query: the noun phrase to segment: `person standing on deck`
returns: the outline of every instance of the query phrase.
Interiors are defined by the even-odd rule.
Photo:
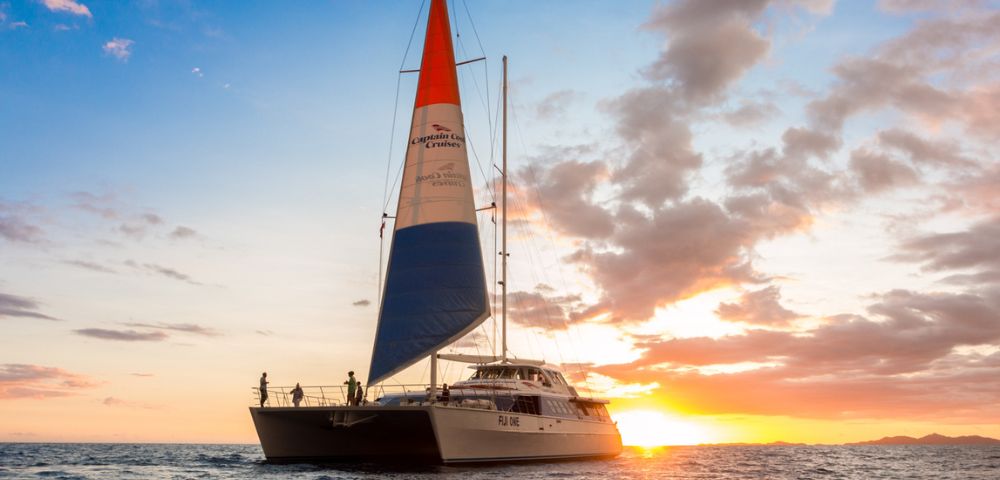
[[[260,395],[260,406],[263,407],[265,403],[268,398],[267,389],[267,384],[270,383],[266,380],[267,374],[266,372],[263,372],[260,381],[260,385],[259,389]]]
[[[448,403],[450,400],[450,391],[447,383],[443,384],[443,385],[440,397],[440,401],[444,403]]]
[[[349,379],[343,383],[348,386],[347,403],[349,405],[355,405],[355,394],[358,383],[354,376],[354,371],[348,371]]]
[[[304,392],[299,383],[297,383],[294,389],[291,390],[293,405],[298,408],[304,396]]]
[[[357,390],[355,398],[355,406],[359,406],[362,405],[364,399],[363,388],[362,384],[358,383],[357,388]]]

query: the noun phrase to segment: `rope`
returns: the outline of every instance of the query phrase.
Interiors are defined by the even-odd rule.
[[[567,336],[570,341],[570,345],[577,360],[576,364],[577,372],[581,375],[588,390],[593,391],[589,381],[589,372],[584,369],[580,360],[579,351],[577,348],[577,339],[573,339],[577,332],[573,329],[569,328],[569,324],[564,316],[562,322],[566,328]],[[546,237],[552,250],[557,251],[550,222],[544,208],[544,203],[539,189],[531,189],[535,194],[536,198],[545,228]],[[517,111],[515,107],[515,102],[511,101],[511,106],[512,118],[522,151],[526,151],[525,144],[518,120]],[[565,275],[561,262],[556,262],[556,269],[559,275],[562,286],[567,284]],[[530,173],[534,174],[533,170],[530,164],[527,167]],[[560,360],[562,360],[560,351]],[[509,90],[509,95],[512,95]]]

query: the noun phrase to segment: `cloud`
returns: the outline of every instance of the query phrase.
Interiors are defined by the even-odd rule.
[[[821,209],[854,200],[859,192],[850,173],[834,168],[829,161],[842,147],[840,134],[810,126],[785,128],[779,149],[758,147],[733,153],[723,169],[727,191],[719,200],[691,196],[689,190],[705,166],[704,156],[695,149],[692,125],[700,121],[706,111],[724,101],[726,92],[767,55],[771,42],[755,29],[771,5],[829,14],[832,2],[726,1],[716,2],[680,1],[655,9],[645,28],[664,34],[667,40],[659,58],[643,70],[646,83],[599,104],[611,116],[620,145],[603,149],[590,145],[551,148],[515,177],[539,195],[527,202],[532,211],[545,212],[526,218],[547,220],[557,232],[569,237],[576,249],[568,258],[602,291],[598,303],[569,314],[572,322],[598,318],[614,322],[638,322],[651,318],[655,309],[711,289],[764,282],[768,278],[753,267],[754,248],[760,241],[808,229]],[[768,111],[768,104],[745,105],[746,118]]]
[[[144,403],[125,400],[115,397],[109,396],[100,401],[104,405],[108,407],[123,407],[128,408],[151,409],[155,409],[160,408]]]
[[[198,232],[191,228],[184,226],[178,226],[168,235],[173,239],[183,239],[194,238],[199,236]]]
[[[913,164],[920,165],[937,166],[951,168],[964,168],[974,167],[978,165],[972,160],[961,155],[961,148],[955,141],[937,142],[925,140],[910,132],[896,128],[878,132],[878,140],[883,147],[890,148],[907,155]]]
[[[35,244],[40,243],[43,239],[43,233],[41,229],[34,225],[27,223],[24,219],[14,215],[6,215],[0,214],[0,238],[12,242],[31,244]]]
[[[867,192],[876,192],[900,186],[916,184],[919,174],[905,163],[896,160],[888,155],[871,151],[863,148],[859,148],[851,152],[850,167],[857,177],[861,187]]]
[[[995,345],[1000,339],[1000,290],[994,289],[980,294],[922,293],[896,289],[881,295],[867,308],[871,318],[855,315],[839,315],[827,318],[819,327],[803,333],[751,330],[745,334],[714,338],[703,337],[665,340],[645,338],[635,344],[644,351],[640,359],[631,363],[593,367],[595,372],[629,383],[658,381],[677,403],[702,413],[725,414],[777,414],[826,418],[839,417],[938,415],[957,414],[956,409],[995,404],[1000,398],[1000,386],[983,388],[977,383],[1000,373],[1000,356],[964,355],[955,352],[957,347]],[[705,368],[741,364],[758,365],[750,370],[719,374],[707,373]],[[740,391],[741,395],[718,395],[724,391]]]
[[[114,274],[118,273],[117,271],[103,265],[93,262],[82,260],[63,260],[62,263],[82,268],[88,270],[96,272]]]
[[[12,317],[36,319],[54,321],[59,321],[59,319],[43,314],[37,311],[40,307],[39,303],[32,299],[0,292],[0,318],[8,318]]]
[[[593,204],[592,199],[598,185],[609,176],[606,164],[597,161],[587,162],[576,159],[589,152],[588,148],[547,148],[539,158],[555,159],[558,161],[547,168],[527,167],[518,172],[517,178],[530,186],[533,194],[527,198],[526,202],[531,209],[541,212],[552,221],[552,225],[564,233],[576,236],[603,238],[611,234],[615,228],[612,215],[603,208]],[[521,214],[530,215],[527,211]]]
[[[548,294],[551,288],[544,285],[538,285],[533,292],[520,291],[508,293],[508,315],[511,321],[527,327],[535,327],[550,331],[567,329],[572,314],[576,313],[583,308],[582,300],[579,295],[571,295],[557,296]]]
[[[8,15],[4,10],[9,6],[6,4],[0,4],[0,30],[15,30],[21,28],[27,28],[28,24],[23,21],[8,21]]]
[[[792,321],[803,316],[785,308],[780,303],[780,288],[772,285],[756,291],[749,291],[743,294],[737,303],[720,303],[715,313],[723,320],[765,326],[787,326]]]
[[[451,345],[457,348],[464,348],[475,349],[478,353],[482,347],[483,348],[488,345],[488,338],[483,334],[477,331],[473,331],[463,337]],[[490,351],[490,355],[496,352]],[[482,353],[486,355],[486,352]]]
[[[149,341],[156,342],[166,340],[169,336],[165,333],[160,331],[150,332],[139,332],[132,330],[115,330],[95,328],[75,329],[74,333],[84,336],[105,340],[133,342],[140,341]]]
[[[127,62],[132,53],[132,48],[135,42],[130,39],[115,37],[104,44],[102,48],[105,53],[106,54],[114,57],[120,61]]]
[[[123,264],[135,269],[144,271],[194,285],[202,285],[202,284],[194,280],[188,275],[171,268],[156,264],[148,263],[139,264],[139,263],[133,260],[126,260]]]
[[[201,68],[197,67],[193,67],[195,68],[192,68],[191,73],[195,76],[200,78],[204,77],[204,74]]]
[[[889,13],[900,14],[940,10],[947,11],[952,11],[976,7],[983,5],[983,0],[879,0],[878,7],[881,10]]]
[[[780,114],[780,110],[772,103],[768,102],[755,102],[743,101],[737,109],[723,113],[723,119],[732,126],[739,127],[746,127],[758,124],[775,117]]]
[[[967,131],[986,139],[996,139],[1000,132],[1000,122],[992,108],[1000,103],[1000,98],[995,98],[991,88],[977,88],[974,81],[993,69],[994,46],[1000,38],[1000,13],[988,10],[972,15],[949,16],[918,22],[915,28],[903,35],[880,44],[869,57],[850,56],[842,60],[832,69],[837,81],[827,93],[809,104],[806,109],[816,127],[839,132],[847,118],[863,112],[890,107],[935,125],[948,120],[961,122]]]
[[[1000,162],[996,162],[992,166],[980,171],[964,171],[955,179],[945,183],[943,186],[954,202],[959,204],[968,211],[982,213],[990,215],[1000,210],[1000,188],[996,188],[1000,183]]]
[[[122,324],[125,326],[166,330],[188,333],[204,336],[214,337],[222,334],[214,329],[195,324],[183,323],[162,323],[153,324],[129,322]]]
[[[37,244],[44,243],[44,233],[41,228],[31,223],[27,218],[33,214],[37,214],[42,209],[27,203],[10,203],[0,200],[0,239],[14,243]]]
[[[141,377],[152,377],[155,375],[151,373],[134,372],[129,374],[132,376]]]
[[[958,283],[967,283],[969,279],[981,280],[984,284],[995,282],[1000,273],[1000,215],[973,224],[967,231],[919,235],[906,240],[900,246],[901,251],[892,257],[895,260],[921,263],[925,271],[936,272],[959,271],[973,271],[973,277],[961,274],[946,279]]]
[[[751,266],[747,246],[754,241],[755,233],[749,223],[731,216],[717,204],[703,199],[694,199],[658,209],[647,215],[627,207],[620,208],[616,217],[619,226],[608,242],[616,248],[604,249],[588,244],[569,257],[604,291],[600,302],[591,308],[589,314],[610,313],[612,321],[641,321],[651,317],[656,307],[689,297],[706,290],[761,280]]]
[[[143,238],[150,227],[154,227],[163,224],[163,219],[159,216],[152,213],[146,213],[135,216],[131,221],[121,224],[117,229],[126,235],[134,238],[138,240]]]
[[[50,11],[63,13],[67,13],[92,18],[92,15],[88,7],[74,0],[40,0]]]
[[[369,300],[365,299],[361,299],[361,300],[354,301],[352,304],[353,306],[364,307],[368,306],[372,303]]]
[[[274,332],[269,330],[255,330],[255,334],[256,333],[263,336],[271,336],[275,333]]]
[[[564,89],[549,94],[538,103],[536,109],[536,113],[539,119],[550,119],[564,115],[570,105],[575,101],[582,97],[582,93],[571,89]]]
[[[679,87],[680,93],[688,100],[699,102],[712,99],[764,57],[770,49],[770,42],[750,27],[746,19],[734,18],[714,24],[706,24],[707,30],[697,31],[682,29],[677,33],[659,59],[645,70],[646,77],[653,80],[673,80]],[[660,20],[658,24],[669,27],[677,23]]]
[[[1000,274],[996,209],[1000,202],[1000,166],[993,165],[989,140],[1000,136],[1000,88],[994,87],[1000,13],[916,20],[912,30],[880,44],[868,54],[853,54],[837,61],[832,70],[835,81],[824,90],[807,94],[806,124],[785,126],[776,145],[758,144],[728,152],[699,151],[700,134],[718,121],[731,89],[770,52],[770,41],[758,25],[767,24],[771,4],[829,14],[832,3],[722,2],[676,2],[657,8],[647,26],[668,39],[660,56],[643,71],[643,83],[599,104],[615,127],[600,144],[551,147],[517,175],[516,193],[528,198],[527,222],[548,220],[572,251],[568,258],[599,290],[599,300],[591,305],[558,302],[558,291],[513,292],[525,302],[524,323],[552,330],[546,315],[576,321],[643,322],[652,318],[656,308],[720,287],[745,289],[738,300],[721,303],[715,313],[724,320],[744,323],[745,333],[721,338],[633,338],[642,358],[634,362],[594,367],[596,373],[620,385],[657,386],[656,395],[667,395],[685,410],[723,414],[759,413],[842,418],[920,414],[967,415],[979,407],[1000,420],[1000,384],[980,389],[980,384],[1000,372],[1000,355],[967,354],[967,348],[990,349],[1000,344]],[[781,305],[781,291],[756,264],[758,246],[768,240],[810,230],[826,211],[856,208],[880,192],[903,187],[917,199],[937,195],[930,207],[958,213],[988,215],[963,232],[921,235],[904,240],[891,260],[916,262],[927,272],[940,273],[951,291],[926,293],[898,288],[875,296],[863,314],[845,313],[808,318]],[[858,142],[841,131],[850,118],[868,113],[880,113],[878,127]],[[719,32],[748,40],[697,65],[689,53],[730,48],[703,36]],[[758,115],[752,104],[744,102],[748,119]],[[732,58],[727,65],[711,65],[713,58]]]
[[[38,399],[76,395],[80,389],[85,389],[94,387],[98,384],[89,377],[57,368],[26,364],[2,364],[0,368],[0,400],[19,399],[25,398]]]
[[[119,212],[112,206],[116,202],[115,195],[108,193],[98,195],[84,191],[81,191],[70,194],[70,198],[74,201],[74,207],[108,220],[118,218]]]

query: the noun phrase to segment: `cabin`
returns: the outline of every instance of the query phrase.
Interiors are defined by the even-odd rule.
[[[435,403],[446,402],[447,406],[487,409],[522,414],[595,421],[608,423],[612,421],[605,407],[608,400],[580,397],[575,389],[556,368],[540,364],[488,364],[469,367],[475,370],[469,378],[452,384],[447,401],[438,393]],[[387,395],[377,400],[377,404],[387,406],[418,405],[428,403],[429,390],[421,394],[416,392],[400,395]]]

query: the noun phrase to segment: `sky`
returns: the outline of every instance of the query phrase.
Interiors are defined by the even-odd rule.
[[[487,59],[459,67],[465,117],[482,207],[496,200],[497,110],[501,55],[510,56],[510,344],[513,355],[553,362],[595,394],[607,397],[629,444],[638,423],[658,426],[652,442],[850,442],[890,435],[971,434],[1000,437],[1000,161],[1000,4],[983,0],[745,0],[480,2],[450,1],[458,60]],[[418,67],[425,8],[415,1],[206,2],[184,1],[0,0],[0,367],[0,441],[257,442],[247,409],[260,372],[267,369],[273,385],[339,385],[351,369],[365,379],[378,311],[381,215],[392,215],[395,174],[402,160],[417,76],[399,71]],[[448,351],[496,352],[498,326],[491,320]],[[495,251],[493,211],[479,216],[484,252]],[[427,382],[427,361],[396,376],[399,383]],[[442,363],[443,379],[450,382],[469,374],[463,365]]]

